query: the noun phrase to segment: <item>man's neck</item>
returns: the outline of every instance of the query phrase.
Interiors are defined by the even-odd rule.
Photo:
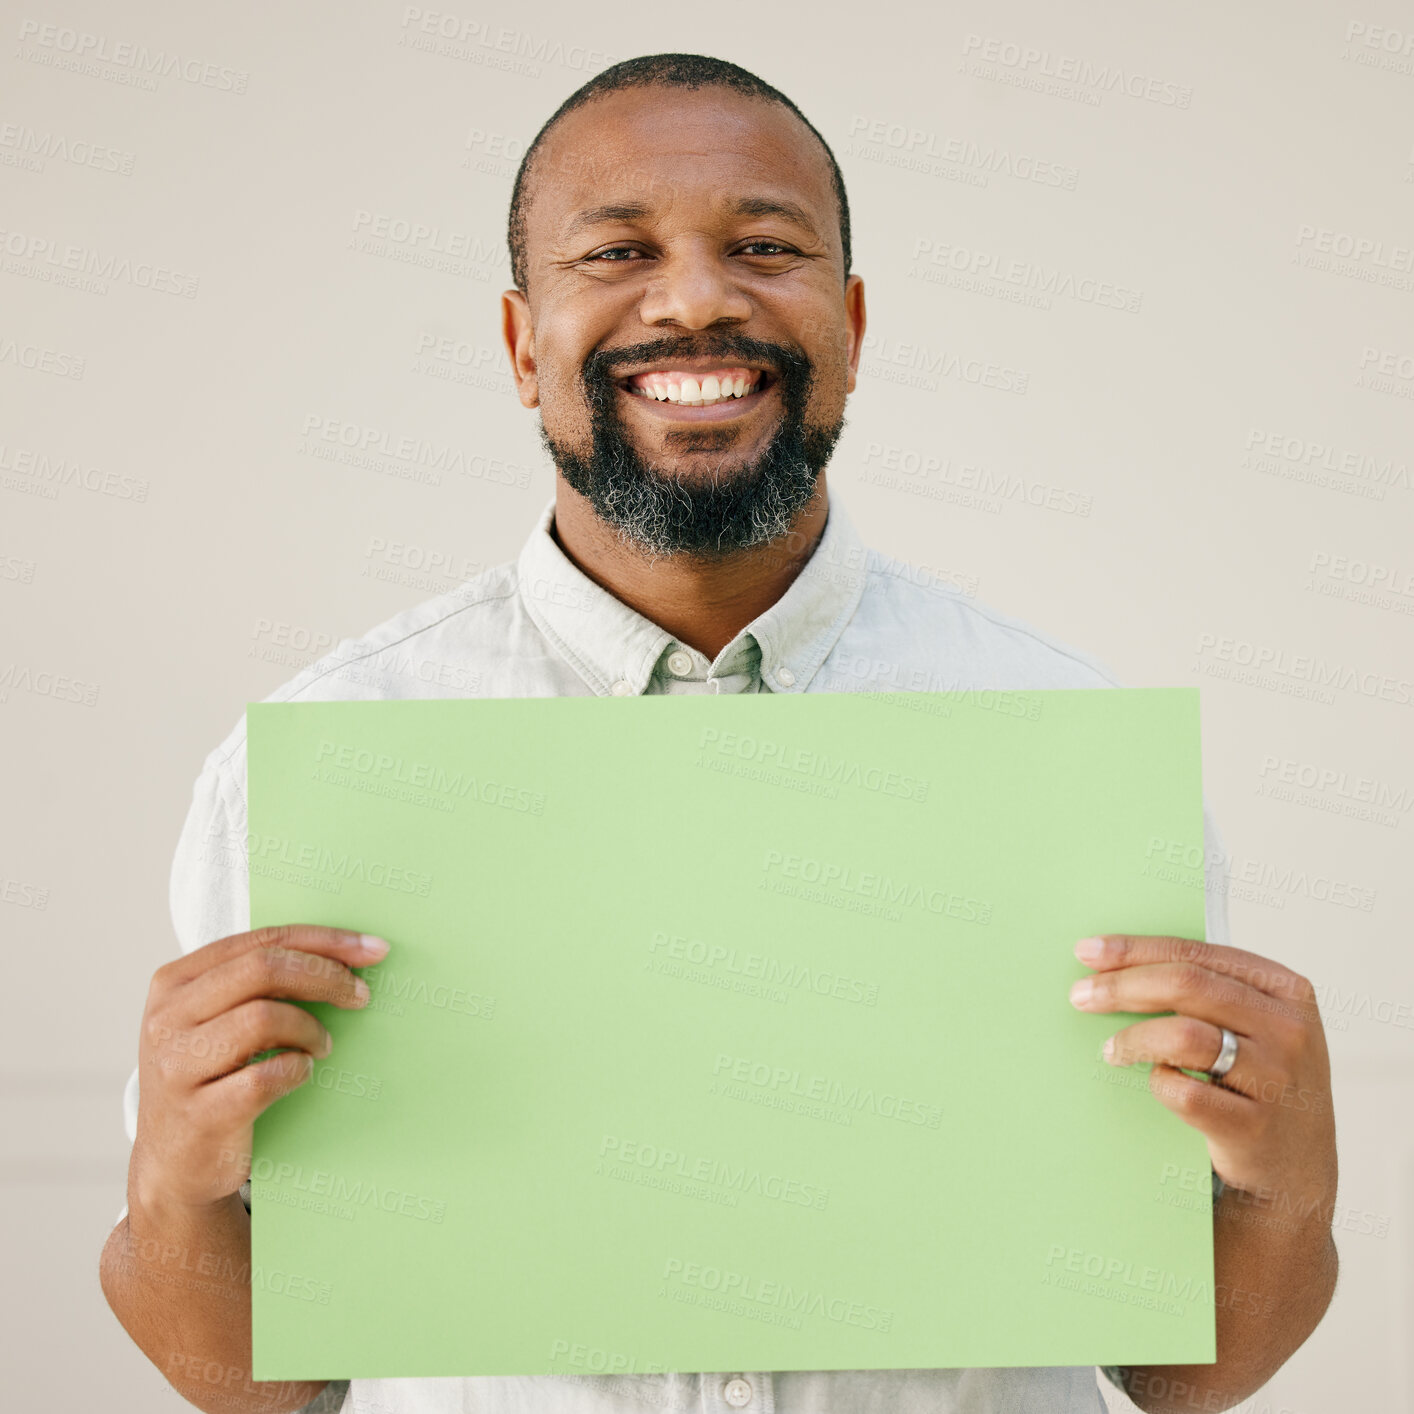
[[[593,511],[588,500],[557,477],[556,507],[551,529],[554,540],[583,573],[628,606],[711,660],[749,623],[781,598],[813,554],[824,529],[829,507],[824,472],[819,473],[815,495],[784,537],[722,559],[706,560],[683,555],[656,558],[634,553]]]

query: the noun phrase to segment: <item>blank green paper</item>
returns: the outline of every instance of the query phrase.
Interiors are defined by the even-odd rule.
[[[312,1005],[334,1039],[311,1079],[257,1121],[252,1173],[254,1373],[257,1380],[654,1372],[1178,1363],[1215,1360],[1212,1229],[1205,1141],[1149,1094],[1147,1068],[1112,1069],[1099,1058],[1102,1040],[1136,1017],[1078,1014],[1068,1002],[1076,940],[1099,931],[1205,937],[1198,695],[1192,688],[1079,691],[608,697],[257,704],[247,709],[251,926],[310,921],[380,935],[392,943],[362,1012]]]

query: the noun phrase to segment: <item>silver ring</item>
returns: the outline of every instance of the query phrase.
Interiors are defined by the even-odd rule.
[[[1223,1026],[1221,1048],[1216,1059],[1206,1072],[1210,1078],[1216,1080],[1226,1075],[1231,1069],[1236,1059],[1238,1048],[1238,1040],[1235,1034],[1227,1028]]]

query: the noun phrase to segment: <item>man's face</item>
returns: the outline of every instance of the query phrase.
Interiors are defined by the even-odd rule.
[[[841,432],[846,394],[853,389],[864,322],[862,282],[844,279],[838,214],[826,156],[811,133],[786,108],[722,90],[650,87],[598,97],[562,120],[537,155],[527,219],[528,302],[515,290],[504,296],[506,332],[524,405],[541,409],[541,433],[561,474],[619,534],[652,553],[718,556],[784,535],[814,494],[816,480]]]

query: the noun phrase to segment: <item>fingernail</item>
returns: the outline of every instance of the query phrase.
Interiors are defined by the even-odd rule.
[[[1081,961],[1087,964],[1093,964],[1099,962],[1104,957],[1106,950],[1106,940],[1099,936],[1082,939],[1075,945],[1074,954]]]
[[[1114,1058],[1114,1040],[1112,1036],[1106,1039],[1102,1048],[1102,1053],[1104,1060],[1108,1063],[1112,1063]]]
[[[326,1030],[323,1035],[320,1054],[320,1058],[325,1058],[332,1052],[332,1037]]]
[[[361,934],[359,939],[363,950],[375,960],[380,960],[387,955],[390,946],[387,941],[375,935]]]
[[[355,976],[355,996],[361,1005],[369,1000],[371,993],[368,983],[361,977]]]
[[[1094,991],[1094,984],[1091,978],[1082,978],[1074,983],[1069,994],[1071,1003],[1077,1007],[1085,1007],[1091,1002]]]

